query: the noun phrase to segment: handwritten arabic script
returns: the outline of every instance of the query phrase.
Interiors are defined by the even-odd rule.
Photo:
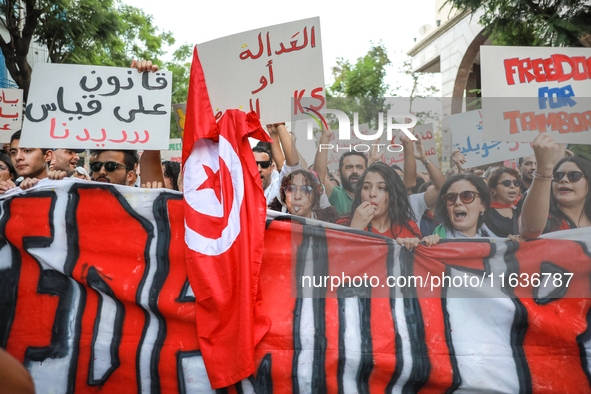
[[[21,128],[23,99],[23,91],[18,89],[1,89],[0,98],[0,142],[9,142],[12,134]]]
[[[215,118],[219,119],[226,109],[236,108],[246,112],[253,111],[257,112],[263,124],[280,122],[289,120],[291,116],[291,98],[311,97],[318,98],[321,107],[324,103],[324,85],[319,18],[312,18],[263,28],[241,33],[197,45],[199,57],[202,64]]]
[[[32,147],[55,148],[156,149],[168,146],[172,74],[166,70],[153,73],[139,73],[135,70],[123,68],[71,65],[37,64],[33,73],[28,105],[25,110],[22,144]]]

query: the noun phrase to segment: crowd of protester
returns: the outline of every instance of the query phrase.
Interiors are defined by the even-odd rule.
[[[419,135],[415,142],[404,133],[399,135],[405,153],[403,169],[396,165],[388,166],[381,161],[382,152],[372,149],[368,155],[352,150],[342,155],[335,173],[328,170],[326,149],[318,151],[312,166],[307,169],[296,147],[294,136],[287,131],[284,123],[266,125],[273,143],[259,143],[253,150],[268,208],[295,216],[339,224],[393,238],[412,250],[421,240],[432,246],[442,238],[505,237],[520,241],[539,237],[543,233],[591,226],[591,162],[566,150],[564,144],[556,144],[549,135],[539,134],[533,143],[535,155],[520,158],[517,168],[490,166],[486,169],[464,169],[465,157],[458,151],[453,152],[451,169],[445,174],[428,158]],[[145,151],[140,155],[134,150],[91,150],[88,154],[88,167],[79,166],[81,150],[28,148],[20,146],[21,132],[17,130],[0,155],[0,194],[17,187],[27,190],[45,178],[58,180],[68,177],[135,187],[157,188],[162,187],[182,192],[182,174],[179,162],[160,161],[160,151]],[[159,69],[148,60],[131,64],[140,72],[154,72]],[[333,132],[325,126],[317,144],[328,144]],[[416,164],[418,159],[427,171],[418,174]]]
[[[298,161],[299,155],[284,125],[268,125],[273,142],[269,148],[258,146],[254,149],[261,180],[270,209],[292,215],[334,223],[396,239],[399,244],[411,249],[423,240],[429,247],[444,238],[500,237],[520,241],[537,238],[544,233],[591,226],[591,162],[566,150],[564,144],[556,144],[549,135],[540,134],[532,144],[535,155],[519,158],[517,169],[503,166],[489,166],[485,169],[464,169],[466,159],[460,151],[454,151],[452,159],[453,167],[445,174],[428,159],[420,135],[415,142],[402,133],[400,137],[404,150],[404,167],[389,166],[380,161],[380,154],[372,150],[368,155],[354,150],[348,151],[341,156],[336,174],[328,170],[326,150],[318,151],[311,169],[300,168]],[[332,135],[331,129],[324,128],[317,144],[327,144]],[[416,172],[416,159],[423,163],[427,171],[423,173]],[[289,154],[289,167],[282,163]]]

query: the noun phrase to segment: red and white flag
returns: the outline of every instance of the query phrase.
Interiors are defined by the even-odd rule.
[[[227,110],[217,124],[213,114],[200,61],[195,47],[191,73],[184,132],[183,153],[186,258],[189,281],[196,298],[196,315],[199,344],[212,388],[221,388],[235,383],[254,373],[254,348],[270,328],[271,322],[260,310],[258,280],[263,251],[263,243],[266,215],[266,204],[255,159],[247,137],[270,141],[254,112],[247,114],[238,110]]]

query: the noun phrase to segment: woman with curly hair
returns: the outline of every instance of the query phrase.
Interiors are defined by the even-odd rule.
[[[282,180],[278,195],[270,204],[268,208],[276,211],[287,212],[293,215],[303,217],[334,223],[339,217],[338,213],[330,204],[324,193],[324,187],[315,172],[307,169],[298,169],[286,175]]]

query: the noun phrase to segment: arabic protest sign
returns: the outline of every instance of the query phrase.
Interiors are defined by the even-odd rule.
[[[387,137],[384,133],[378,142],[361,140],[353,132],[353,126],[351,126],[351,138],[347,140],[335,140],[339,134],[338,130],[334,130],[333,134],[329,141],[332,148],[328,150],[328,158],[327,162],[330,170],[338,170],[340,159],[344,153],[353,150],[370,154],[370,149],[375,145],[380,145],[374,149],[378,149],[382,152],[381,161],[389,165],[396,164],[402,167],[404,160],[404,154],[398,134],[394,136],[392,141],[387,141]],[[438,157],[432,123],[428,124],[415,126],[414,132],[422,136],[423,143],[428,157],[432,163],[439,167]],[[370,131],[367,123],[359,125],[359,130],[362,135],[371,135],[377,133],[374,131]],[[421,161],[416,160],[417,172],[422,172],[427,171]]]
[[[261,309],[274,323],[255,351],[256,374],[227,389],[228,393],[279,392],[361,392],[372,393],[414,391],[444,392],[453,387],[460,392],[540,392],[579,393],[591,391],[591,355],[589,345],[591,299],[577,297],[577,288],[589,292],[591,268],[591,227],[547,234],[543,239],[519,243],[498,239],[450,240],[427,249],[421,245],[413,253],[378,235],[367,236],[348,228],[306,220],[282,221],[283,213],[268,211],[263,260],[259,277]],[[212,393],[198,343],[194,293],[188,280],[185,259],[183,198],[182,193],[69,180],[43,182],[22,194],[11,193],[0,196],[0,284],[0,345],[27,367],[39,393]],[[367,267],[380,276],[395,273],[398,284],[411,275],[417,281],[428,278],[426,287],[394,285],[386,298],[363,298],[371,282],[359,289],[342,286],[343,297],[306,299],[292,297],[292,275],[306,275],[319,265],[333,276],[346,260],[361,272]],[[486,279],[482,286],[471,286],[471,299],[462,287],[446,285],[447,297],[443,303],[440,286],[429,286],[445,274],[453,284],[465,277]],[[494,298],[477,297],[486,289],[494,291]],[[552,282],[552,293],[543,293],[544,281]],[[534,274],[545,274],[537,285],[533,282]],[[329,285],[316,289],[323,294],[331,291]],[[304,256],[293,263],[292,255]]]
[[[173,111],[181,137],[185,136],[184,135],[185,116],[186,114],[186,103],[181,103],[183,104],[172,104]]]
[[[483,136],[483,116],[481,110],[452,115],[447,117],[452,135],[452,142],[453,150],[459,149],[463,153],[466,158],[466,162],[463,167],[474,167],[520,157],[530,156],[534,154],[533,150],[530,143],[488,141],[484,141]]]
[[[8,143],[13,133],[21,129],[23,102],[23,91],[19,89],[0,89],[1,93],[0,102],[0,143]]]
[[[246,112],[253,110],[258,113],[262,124],[285,122],[291,119],[292,99],[296,102],[296,110],[305,111],[298,102],[304,97],[316,98],[317,106],[313,109],[319,109],[325,104],[325,97],[321,39],[319,17],[257,29],[218,39],[197,45],[198,54],[203,68],[209,95],[215,116],[218,120],[226,109],[240,109]]]
[[[168,147],[170,124],[170,109],[172,78],[172,73],[168,71],[159,71],[155,73],[139,73],[135,70],[124,68],[55,64],[37,64],[33,72],[28,104],[26,108],[21,141],[21,146],[47,148],[120,149],[160,149]]]
[[[182,163],[182,139],[170,139],[169,146],[168,150],[161,150],[161,160],[164,161],[168,160],[177,162]]]
[[[537,135],[544,133],[551,135],[555,142],[564,143],[591,144],[591,48],[564,48],[481,46],[482,84],[484,126],[484,138],[488,141],[495,140],[525,142],[532,142]]]

